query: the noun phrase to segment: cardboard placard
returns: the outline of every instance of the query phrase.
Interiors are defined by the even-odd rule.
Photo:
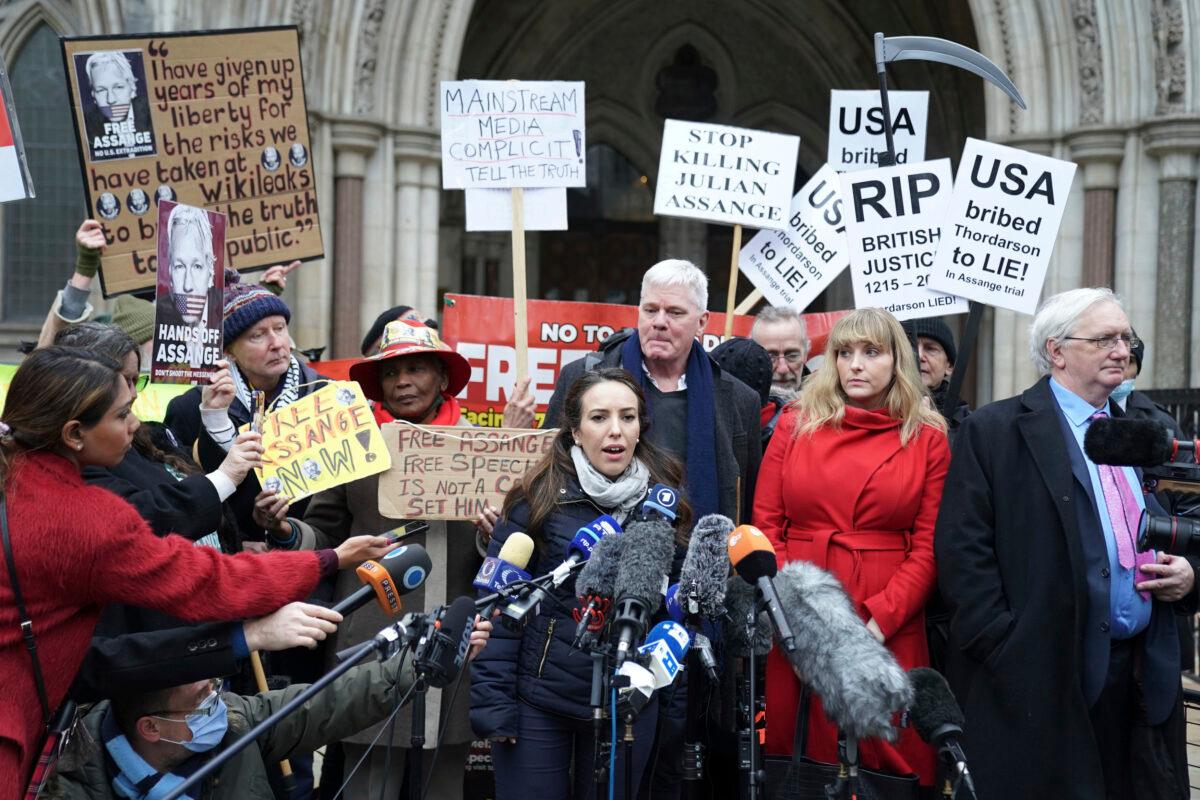
[[[66,38],[62,44],[75,121],[87,204],[104,227],[108,246],[101,260],[101,286],[106,297],[156,285],[156,206],[163,200],[179,201],[228,215],[225,264],[242,271],[294,260],[310,260],[323,256],[297,31],[287,27],[192,33]]]
[[[831,97],[827,162],[840,172],[877,168],[880,152],[886,152],[883,111],[878,90],[831,90]],[[915,164],[925,160],[929,92],[925,91],[889,91],[887,95],[892,118],[893,140],[897,164]]]
[[[968,306],[964,299],[932,290],[929,286],[931,268],[941,235],[941,227],[950,199],[952,188],[949,159],[939,160],[843,174],[841,178],[842,192],[847,204],[846,221],[855,307],[882,307],[900,320],[968,312]]]
[[[655,215],[676,216],[732,225],[739,224],[760,229],[782,230],[787,226],[800,140],[797,136],[719,125],[667,119],[665,123],[654,207]]]
[[[446,294],[442,330],[445,340],[467,359],[472,368],[469,382],[459,397],[464,416],[474,425],[500,427],[504,408],[516,381],[513,300],[509,298]],[[616,331],[637,325],[638,308],[626,305],[559,301],[531,300],[528,305],[528,373],[536,403],[536,417],[540,425],[562,367],[597,350],[601,343]],[[803,315],[814,353],[820,352],[833,323],[847,312],[839,311]],[[707,351],[720,344],[725,315],[714,311],[700,340]],[[754,317],[740,314],[734,319],[734,334],[748,337]],[[335,366],[351,362],[324,362],[311,365],[322,374],[334,374]]]
[[[491,188],[586,187],[585,93],[582,81],[466,81],[442,81],[440,96],[443,189]]]
[[[450,520],[475,520],[486,502],[500,509],[507,493],[519,479],[551,449],[557,429],[538,431],[499,428],[485,429],[460,426],[422,426],[389,422],[381,429],[393,466],[379,478],[379,512],[385,517],[397,519]]]
[[[507,189],[466,189],[465,194],[466,228],[467,232],[484,231],[511,231],[513,219],[512,192]],[[530,231],[568,230],[566,188],[542,188],[523,190],[524,216],[524,230]]]
[[[224,243],[226,231],[226,215],[164,200],[159,204],[157,262],[165,267],[157,271],[156,301],[151,366],[152,381],[158,383],[208,384],[217,370],[215,362],[222,358],[223,338]]]
[[[1035,313],[1076,168],[1076,164],[968,137],[963,152],[930,281],[931,287],[994,306],[1031,315]]]
[[[7,70],[0,61],[0,202],[32,198],[36,196],[25,153],[11,88],[8,78]]]
[[[834,169],[826,163],[793,197],[787,229],[782,231],[759,231],[740,252],[739,268],[774,306],[804,309],[850,264],[844,221],[845,205],[840,193],[840,181]]]
[[[358,384],[352,381],[333,382],[291,404],[267,414],[262,428],[263,468],[256,471],[263,489],[273,489],[295,501],[329,488],[382,472],[391,467],[391,459],[369,405]]]

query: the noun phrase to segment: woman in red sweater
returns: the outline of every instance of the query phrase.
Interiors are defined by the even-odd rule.
[[[392,549],[383,537],[355,537],[335,550],[226,556],[177,536],[156,537],[132,506],[105,489],[85,484],[80,473],[85,466],[113,467],[122,460],[140,423],[130,410],[133,394],[117,363],[85,350],[51,347],[35,350],[12,377],[0,424],[0,483],[18,581],[32,626],[48,702],[53,711],[64,699],[85,652],[103,604],[117,602],[147,607],[191,621],[225,620],[264,615],[311,592],[321,577],[364,559],[378,557]],[[18,798],[27,782],[45,729],[31,658],[24,644],[8,567],[0,568],[0,709],[0,798]]]
[[[922,610],[935,582],[933,531],[949,459],[944,419],[925,404],[912,350],[901,326],[889,313],[876,309],[859,309],[838,321],[830,333],[822,366],[805,381],[802,392],[784,413],[763,458],[756,489],[753,521],[774,544],[779,564],[802,558],[832,572],[848,591],[865,625],[893,654],[904,669],[929,665]],[[802,688],[787,659],[776,649],[768,656],[766,684],[766,753],[791,754]],[[903,728],[895,745],[872,739],[859,744],[862,764],[898,775],[917,773],[925,786],[934,780],[934,755],[911,728]],[[829,764],[837,762],[837,730],[825,717],[819,699],[810,696],[806,755]]]

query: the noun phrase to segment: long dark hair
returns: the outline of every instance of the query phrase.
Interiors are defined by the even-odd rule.
[[[119,397],[121,377],[118,363],[103,355],[84,349],[53,346],[34,350],[20,365],[10,383],[1,416],[10,431],[0,436],[0,486],[6,483],[16,460],[27,451],[55,451],[62,442],[62,429],[69,421],[76,420],[85,428],[92,427],[102,420]]]
[[[116,326],[95,322],[86,322],[63,330],[55,337],[55,343],[59,345],[85,349],[110,358],[123,368],[124,361],[131,352],[138,357],[139,371],[141,366],[141,351],[130,336]],[[133,447],[149,460],[169,466],[186,475],[199,474],[202,470],[190,460],[157,445],[153,437],[153,425],[142,424],[134,434]]]
[[[629,388],[637,398],[640,435],[633,457],[640,459],[649,470],[649,482],[678,487],[683,486],[683,468],[673,456],[647,439],[650,423],[647,406],[641,387],[623,368],[604,368],[585,373],[570,386],[565,397],[563,424],[555,437],[551,451],[529,470],[506,496],[503,509],[505,517],[522,499],[529,504],[528,534],[541,546],[541,527],[552,512],[568,479],[577,476],[571,452],[574,443],[573,432],[582,426],[582,398],[592,387],[605,382],[617,382]],[[681,494],[675,526],[677,544],[687,544],[693,511]]]

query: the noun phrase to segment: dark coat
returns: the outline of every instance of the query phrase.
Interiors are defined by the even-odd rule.
[[[1105,796],[1104,776],[1088,713],[1103,685],[1109,657],[1109,571],[1105,544],[1085,463],[1045,378],[1019,396],[991,404],[966,417],[956,438],[934,539],[940,586],[952,614],[947,674],[967,719],[964,747],[969,754],[980,800],[1045,797],[1090,799]],[[1196,604],[1196,591],[1173,607],[1155,600],[1149,627],[1140,638],[1145,719],[1153,726],[1162,723],[1180,701],[1179,660],[1174,611],[1191,612]]]
[[[715,447],[718,481],[718,513],[733,519],[737,523],[749,520],[753,506],[754,488],[762,455],[761,430],[761,399],[758,393],[722,369],[712,360],[715,419]],[[621,367],[621,345],[633,331],[622,331],[609,337],[600,347],[598,360],[592,365],[587,363],[596,359],[593,355],[572,362],[563,367],[549,402],[543,428],[559,427],[563,422],[565,398],[570,386],[589,368]]]

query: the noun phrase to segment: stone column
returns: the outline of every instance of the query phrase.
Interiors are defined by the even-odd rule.
[[[1194,274],[1197,176],[1197,155],[1200,151],[1200,118],[1159,118],[1148,125],[1144,133],[1147,153],[1159,160],[1159,198],[1156,297],[1156,316],[1160,323],[1156,326],[1154,343],[1147,358],[1155,360],[1155,384],[1162,388],[1184,388],[1189,386],[1190,374]]]
[[[412,126],[396,134],[393,154],[395,159],[397,236],[394,269],[396,293],[394,303],[410,305],[427,315],[436,314],[438,212],[440,200],[440,138],[436,130]]]
[[[1079,165],[1084,193],[1082,285],[1090,287],[1106,287],[1119,290],[1115,283],[1115,258],[1116,208],[1120,166],[1124,151],[1125,131],[1115,128],[1090,128],[1071,134],[1068,138],[1071,159]]]
[[[334,120],[331,126],[332,143],[335,159],[335,229],[332,292],[332,326],[331,349],[326,358],[344,358],[358,355],[363,329],[360,317],[362,299],[364,178],[368,159],[377,149],[382,133],[378,126],[357,120]]]

